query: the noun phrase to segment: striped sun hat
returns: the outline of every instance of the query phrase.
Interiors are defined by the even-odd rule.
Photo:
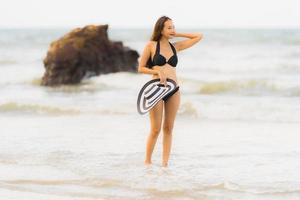
[[[153,79],[144,84],[144,85],[139,92],[137,102],[137,109],[140,114],[144,114],[148,112],[151,108],[155,106],[157,102],[174,90],[176,87],[176,83],[174,80],[167,78],[167,82],[166,80],[167,85],[161,84],[159,78],[155,79]]]

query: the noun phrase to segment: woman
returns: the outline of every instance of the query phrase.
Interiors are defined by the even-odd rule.
[[[172,20],[166,16],[162,16],[157,21],[155,25],[151,39],[146,45],[139,61],[138,71],[139,73],[152,74],[152,79],[159,78],[161,83],[166,85],[166,78],[173,79],[176,83],[178,85],[176,74],[176,66],[178,61],[177,56],[177,52],[181,51],[190,47],[201,40],[204,34],[199,33],[176,33]],[[179,86],[177,86],[173,93],[165,97],[156,104],[149,112],[151,127],[146,146],[146,157],[144,163],[147,165],[151,164],[151,158],[153,150],[160,132],[163,118],[163,149],[162,166],[167,168],[171,148],[172,138],[172,132],[176,115],[180,102],[180,95]],[[168,40],[174,37],[185,37],[190,39],[188,39],[176,42],[172,44]],[[164,120],[163,117],[163,109],[164,111]]]

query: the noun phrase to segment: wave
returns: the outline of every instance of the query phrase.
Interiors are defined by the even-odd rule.
[[[279,90],[275,84],[268,83],[268,81],[264,80],[248,80],[244,81],[236,80],[231,80],[229,81],[221,81],[206,83],[201,84],[199,91],[200,94],[213,94],[229,92],[236,92],[248,90],[257,90],[261,92],[275,92]]]
[[[295,194],[295,193],[299,194],[300,192],[300,188],[296,188],[290,189],[290,188],[286,186],[278,187],[272,187],[271,185],[265,186],[267,185],[259,185],[257,184],[256,186],[246,185],[239,184],[228,181],[218,183],[214,184],[203,185],[201,184],[197,184],[196,188],[193,188],[193,190],[198,191],[204,191],[202,192],[213,190],[224,190],[238,192],[253,194],[260,195],[282,195]]]
[[[53,195],[59,196],[63,198],[75,198],[102,199],[103,195],[99,188],[110,187],[117,188],[119,181],[109,180],[99,181],[95,184],[88,180],[79,180],[73,179],[75,180],[0,180],[0,188],[8,190],[12,192],[30,192],[31,194],[35,194],[52,195],[48,198],[53,200]],[[51,191],[49,192],[42,189],[46,188]],[[92,190],[94,186],[95,190]]]
[[[180,187],[174,187],[168,188],[168,186],[158,188],[141,186],[135,187],[132,183],[131,185],[123,181],[116,179],[97,179],[89,178],[87,179],[55,179],[51,180],[41,179],[26,179],[4,180],[0,180],[0,187],[15,192],[21,191],[24,192],[30,192],[40,194],[51,194],[45,191],[46,189],[50,190],[52,195],[59,195],[65,197],[72,197],[100,198],[104,196],[109,197],[113,197],[113,194],[106,193],[112,189],[122,192],[121,194],[134,190],[139,193],[134,194],[136,195],[142,193],[162,199],[158,197],[163,197],[167,199],[172,198],[183,198],[181,199],[189,198],[193,199],[195,198],[204,197],[209,198],[214,196],[211,191],[217,192],[224,195],[229,194],[222,191],[238,192],[239,196],[248,194],[252,195],[256,195],[256,197],[265,197],[265,195],[271,195],[275,197],[278,195],[298,195],[300,191],[299,188],[290,189],[286,188],[281,188],[257,186],[255,187],[248,186],[244,187],[238,184],[227,181],[215,184],[201,185],[203,184],[195,184],[190,188],[186,188],[183,183]],[[232,197],[237,196],[232,193]]]
[[[122,115],[137,114],[135,108],[131,109],[124,109],[122,110],[118,107],[100,108],[92,110],[93,109],[69,108],[65,108],[62,106],[57,106],[38,104],[23,103],[13,102],[8,102],[0,104],[0,113],[16,113],[29,114],[48,115],[52,116],[61,115],[82,115],[86,114],[99,115]],[[198,114],[197,109],[191,102],[186,102],[181,105],[177,115],[186,116],[196,118],[198,118]]]
[[[33,185],[51,185],[49,186],[58,185],[75,185],[88,186],[97,188],[98,187],[103,187],[116,186],[120,185],[121,181],[117,180],[111,179],[102,180],[89,178],[90,179],[49,179],[23,179],[5,180],[1,180],[2,183],[20,185],[28,185],[26,184]]]
[[[40,86],[42,81],[42,78],[33,78],[33,79],[29,81],[29,83],[36,86]]]
[[[57,115],[64,114],[72,115],[76,114],[80,114],[80,111],[76,109],[69,109],[61,108],[53,106],[46,105],[30,104],[22,104],[14,102],[6,102],[8,103],[0,104],[0,111],[3,112],[21,112],[45,114],[53,114]]]
[[[92,82],[94,81],[85,79],[81,83],[73,85],[62,85],[49,87],[45,87],[48,91],[56,92],[71,93],[90,92],[92,93],[107,90],[111,90],[115,88],[112,86],[110,86],[104,83],[94,83]],[[24,84],[29,84],[35,86],[39,86],[43,87],[45,86],[41,86],[42,78],[33,78],[32,80],[24,82],[26,83]]]
[[[300,188],[295,188],[293,189],[281,187],[277,187],[269,185],[270,186],[263,185],[259,185],[253,186],[245,185],[245,186],[231,182],[226,181],[217,186],[228,190],[242,192],[250,193],[254,194],[267,195],[275,195],[282,194],[280,195],[287,194],[298,193],[300,192]]]
[[[75,108],[63,108],[58,106],[54,106],[37,104],[20,103],[14,102],[8,102],[6,103],[0,104],[0,112],[5,112],[9,113],[13,112],[20,113],[37,114],[46,115],[77,115],[84,114],[105,115],[120,115],[129,114],[129,113],[125,111],[121,111],[118,109],[110,108],[112,109],[105,109],[107,108],[92,110],[83,110]]]
[[[0,60],[0,65],[11,65],[19,63],[15,60],[12,60],[9,59],[5,60]]]
[[[218,94],[243,95],[248,96],[262,96],[271,95],[289,97],[300,97],[300,83],[297,78],[292,78],[289,80],[285,80],[283,75],[283,78],[279,79],[256,79],[252,78],[245,80],[232,80],[234,79],[229,80],[211,81],[197,80],[197,78],[188,78],[180,77],[185,92],[191,94],[205,94],[209,95]]]
[[[196,118],[198,118],[198,114],[197,109],[191,102],[186,102],[182,104],[181,105],[178,111],[178,114],[182,116],[190,116]]]

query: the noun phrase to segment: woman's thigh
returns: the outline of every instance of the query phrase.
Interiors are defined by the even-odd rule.
[[[179,90],[175,93],[170,97],[169,97],[167,101],[165,101],[164,107],[165,111],[164,120],[164,126],[173,127],[174,122],[176,117],[177,112],[179,108],[180,102],[180,90]]]
[[[160,130],[161,128],[163,113],[163,107],[164,105],[162,100],[160,100],[154,107],[149,110],[149,115],[151,124],[151,128],[156,130]]]

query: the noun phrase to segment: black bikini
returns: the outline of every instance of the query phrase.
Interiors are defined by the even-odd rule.
[[[153,56],[153,60],[151,60],[151,56],[149,59],[147,63],[147,65],[150,69],[151,68],[156,65],[161,66],[165,65],[166,63],[172,66],[172,67],[176,67],[178,60],[176,50],[174,46],[169,42],[170,45],[173,52],[173,54],[166,62],[166,58],[162,55],[160,53],[160,43],[158,40],[157,42],[155,55]]]
[[[172,67],[176,67],[178,60],[176,50],[174,46],[169,42],[170,45],[173,52],[173,54],[168,60],[167,62],[166,58],[162,55],[160,53],[160,41],[157,41],[156,47],[156,51],[153,57],[153,60],[151,59],[151,55],[148,61],[146,66],[149,68],[151,68],[156,65],[161,66],[165,65],[166,63],[172,66]],[[167,101],[168,97],[169,98],[175,93],[179,90],[179,86],[177,86],[173,91],[163,98],[164,101]]]

